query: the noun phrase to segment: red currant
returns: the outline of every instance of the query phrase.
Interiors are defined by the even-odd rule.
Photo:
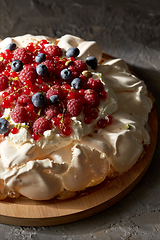
[[[4,108],[11,108],[11,104],[9,100],[8,99],[4,99],[1,103],[1,107]]]
[[[72,131],[72,129],[70,127],[66,126],[65,125],[62,129],[62,133],[67,136],[71,135]]]
[[[33,133],[32,133],[31,137],[35,140],[39,140],[41,137],[39,134]]]
[[[19,131],[20,130],[15,127],[13,127],[10,132],[13,134],[17,134]]]

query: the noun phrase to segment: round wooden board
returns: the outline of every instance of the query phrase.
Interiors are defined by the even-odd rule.
[[[80,194],[77,194],[74,198],[66,200],[61,200],[55,199],[47,201],[37,201],[29,200],[25,197],[21,197],[17,199],[7,199],[0,202],[0,222],[7,224],[25,226],[41,226],[56,225],[71,222],[89,217],[109,207],[114,204],[120,200],[125,196],[133,189],[143,176],[148,168],[153,156],[156,144],[157,139],[158,127],[158,123],[156,111],[155,107],[154,107],[149,117],[149,124],[151,128],[150,134],[151,138],[151,144],[147,147],[145,147],[145,153],[142,159],[133,166],[132,169],[122,175],[121,176],[111,180],[106,180],[101,184],[95,187],[90,188],[86,191]]]

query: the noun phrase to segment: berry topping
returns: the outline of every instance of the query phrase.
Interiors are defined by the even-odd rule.
[[[71,85],[74,89],[78,90],[82,88],[83,82],[80,80],[82,79],[76,78],[72,80]]]
[[[9,130],[9,123],[6,119],[2,118],[0,118],[0,134],[4,134],[8,132]]]
[[[12,110],[11,115],[12,120],[16,123],[23,123],[27,121],[27,110],[22,106],[17,106]]]
[[[46,57],[47,56],[43,53],[39,53],[35,58],[35,62],[40,63],[44,61],[45,61]]]
[[[8,81],[9,81],[7,77],[5,75],[1,74],[0,75],[0,91],[2,91],[6,89],[7,87],[8,89]]]
[[[25,65],[21,72],[20,73],[19,78],[21,82],[25,85],[24,83],[27,81],[31,82],[31,85],[35,83],[37,75],[36,70],[33,66],[29,65]]]
[[[21,60],[16,60],[12,61],[11,65],[11,69],[15,72],[19,72],[20,71],[23,69],[23,64]]]
[[[70,80],[72,76],[72,72],[68,69],[63,69],[60,73],[60,74],[62,78],[62,79],[66,80]]]
[[[79,116],[82,113],[80,117],[84,124],[95,124],[95,119],[98,119],[95,127],[103,128],[112,122],[112,117],[108,116],[99,120],[100,111],[99,108],[100,101],[105,101],[108,96],[104,88],[103,83],[99,78],[95,79],[91,72],[88,69],[88,65],[93,69],[97,68],[98,60],[91,56],[86,59],[86,63],[76,58],[80,52],[78,48],[74,47],[71,48],[66,51],[66,56],[62,57],[63,53],[62,49],[56,45],[49,43],[45,38],[35,43],[31,42],[25,47],[18,48],[13,42],[7,46],[5,51],[0,53],[1,60],[0,63],[0,91],[5,91],[1,93],[0,108],[0,116],[4,116],[2,112],[7,108],[10,108],[10,118],[16,123],[27,123],[27,128],[34,140],[39,140],[44,132],[45,131],[54,128],[58,128],[58,132],[65,136],[69,136],[73,133],[72,125],[73,117]],[[6,132],[3,129],[2,125],[0,125],[0,133],[4,133],[8,132],[9,124],[4,118],[0,123],[6,123]],[[10,132],[14,134],[18,133],[19,127],[10,128]]]
[[[51,129],[51,125],[49,121],[43,117],[38,118],[33,124],[33,126],[32,129],[33,127],[33,132],[37,134],[43,134],[44,131]]]
[[[45,96],[40,92],[35,93],[32,97],[32,102],[34,106],[38,108],[42,108],[46,105],[47,101]]]
[[[55,104],[59,102],[59,98],[58,95],[53,95],[49,97],[49,101],[51,104]]]
[[[96,69],[96,68],[98,64],[98,63],[97,59],[93,56],[90,56],[86,58],[86,64],[92,68],[92,69]]]
[[[11,51],[15,50],[17,46],[16,45],[16,44],[12,42],[13,43],[8,44],[6,48],[7,49]]]
[[[32,58],[30,54],[29,56],[29,54],[26,50],[25,48],[18,48],[14,51],[13,56],[13,60],[17,60],[17,59],[22,61],[24,63],[22,64],[26,64],[30,63]]]
[[[45,67],[47,66],[43,64],[39,64],[36,68],[36,71],[38,75],[43,76],[47,75],[48,71],[47,67]]]
[[[67,109],[69,113],[73,116],[77,116],[81,113],[83,106],[83,101],[82,103],[81,99],[70,99],[69,101],[68,99],[67,105]]]
[[[78,48],[77,47],[73,47],[69,49],[68,49],[66,53],[66,56],[69,57],[74,57],[74,58],[78,56],[80,52]]]
[[[88,89],[87,90],[86,89],[84,93],[85,95],[84,94],[85,103],[86,105],[91,107],[95,107],[99,105],[100,101],[98,93],[94,90]]]

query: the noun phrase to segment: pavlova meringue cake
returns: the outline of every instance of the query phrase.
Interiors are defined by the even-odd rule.
[[[0,200],[10,197],[16,198],[21,195],[34,200],[47,200],[56,197],[61,199],[74,196],[77,192],[99,184],[107,178],[115,177],[129,170],[136,163],[143,153],[143,146],[150,144],[150,136],[145,127],[148,120],[148,115],[152,108],[152,102],[147,93],[147,88],[143,81],[131,74],[125,62],[120,59],[103,58],[102,52],[98,44],[94,41],[85,41],[75,36],[65,35],[58,39],[40,36],[25,35],[11,38],[9,37],[0,42],[0,134],[1,138],[0,149]]]

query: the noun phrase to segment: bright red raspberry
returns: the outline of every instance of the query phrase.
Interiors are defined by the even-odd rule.
[[[50,119],[57,116],[60,112],[60,109],[56,106],[51,106],[47,108],[46,108],[44,112],[45,112],[45,113]]]
[[[62,57],[62,52],[61,48],[56,45],[49,45],[45,47],[45,52],[46,54],[51,56],[54,57],[55,56]]]
[[[54,58],[50,60],[46,60],[43,62],[41,63],[44,64],[47,68],[49,73],[51,73],[51,76],[59,77],[61,71],[65,68],[65,64],[62,64],[58,58]]]
[[[9,81],[7,77],[8,76],[6,76],[2,74],[0,74],[0,91],[1,91],[5,90],[8,86],[8,81]]]
[[[76,61],[72,62],[68,68],[69,69],[73,72],[75,72],[79,74],[85,70],[87,70],[88,69],[86,64],[81,60],[74,60]]]
[[[83,106],[83,101],[82,103],[81,99],[70,99],[71,100],[68,100],[67,104],[67,108],[68,112],[72,115],[70,116],[77,116],[81,113]]]
[[[21,82],[24,83],[25,81],[29,81],[33,84],[35,83],[37,75],[36,70],[33,66],[29,65],[28,65],[24,66],[24,67],[20,73],[19,77]]]
[[[3,62],[4,61],[0,61],[0,73],[2,73],[2,72],[5,68],[5,66]]]
[[[48,90],[46,94],[46,98],[49,99],[49,97],[51,97],[53,95],[58,95],[58,96],[60,100],[64,99],[64,94],[61,88],[59,88],[61,87],[57,85],[53,85],[53,87],[52,87]]]
[[[44,64],[47,68],[49,73],[50,72],[54,72],[55,66],[54,60],[48,60],[48,59],[42,62],[42,64]]]
[[[17,106],[12,110],[11,115],[11,117],[15,123],[22,123],[27,121],[27,110],[22,106]]]
[[[88,78],[87,87],[87,88],[92,89],[98,92],[103,90],[104,88],[103,84],[100,79],[96,79],[90,78],[89,80]]]
[[[20,60],[24,63],[22,64],[27,64],[31,62],[32,58],[30,54],[27,52],[25,48],[18,48],[14,51],[13,55],[13,59],[11,60]]]
[[[92,107],[95,107],[99,105],[100,101],[98,93],[94,90],[90,89],[86,89],[84,93],[85,93],[84,97],[85,101],[85,105]]]
[[[18,97],[16,104],[19,105],[23,106],[27,106],[27,105],[32,103],[31,98],[31,96],[26,95],[22,95]]]
[[[45,118],[43,117],[38,118],[33,124],[33,128],[32,126],[33,129],[33,133],[34,132],[37,134],[43,134],[44,131],[51,129],[51,125],[49,121]]]

